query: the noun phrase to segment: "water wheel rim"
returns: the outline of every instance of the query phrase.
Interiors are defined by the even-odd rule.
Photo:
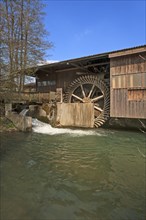
[[[86,75],[88,76],[83,76],[78,78],[71,83],[66,92],[65,95],[64,101],[69,103],[73,102],[73,98],[74,98],[80,102],[85,103],[85,102],[89,102],[94,103],[94,109],[95,109],[101,113],[96,117],[94,119],[94,126],[97,127],[98,127],[104,124],[107,119],[108,119],[109,115],[110,98],[109,97],[109,88],[104,82],[93,75]],[[92,98],[91,97],[92,92],[94,88],[96,88],[96,92],[100,91],[100,95]],[[87,95],[85,91],[84,90],[84,86],[86,85],[90,85],[91,87],[91,89]],[[82,95],[78,96],[74,92],[78,89],[80,88]],[[103,107],[98,106],[98,101],[103,98]],[[90,98],[90,100],[87,99]]]

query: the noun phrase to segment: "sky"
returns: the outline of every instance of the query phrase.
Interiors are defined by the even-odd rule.
[[[54,0],[42,0],[46,5],[44,10],[46,14],[43,21],[47,30],[50,34],[48,39],[55,44],[53,48],[47,51],[47,55],[46,60],[50,60],[59,61],[82,57],[106,52],[122,49],[138,46],[146,44],[146,0],[136,0],[138,1],[130,0],[115,0],[113,1],[109,0],[105,1],[105,0],[100,1],[96,0],[70,0],[66,1],[62,0],[58,1]]]

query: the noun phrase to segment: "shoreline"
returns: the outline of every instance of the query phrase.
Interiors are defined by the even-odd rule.
[[[5,132],[11,132],[18,131],[18,130],[11,121],[4,116],[0,116],[0,133]]]
[[[140,121],[136,123],[135,121],[135,124],[137,126],[134,126],[134,122],[130,124],[129,122],[128,124],[128,120],[125,120],[121,121],[120,119],[116,121],[112,121],[112,119],[111,118],[112,123],[109,123],[102,127],[103,129],[107,129],[122,130],[138,131],[145,132],[146,130],[145,123],[143,120],[142,122]],[[16,132],[20,131],[14,124],[14,123],[5,116],[3,115],[4,116],[0,116],[0,133],[7,132]]]

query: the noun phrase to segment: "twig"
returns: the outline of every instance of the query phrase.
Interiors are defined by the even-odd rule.
[[[146,132],[140,128],[139,129],[140,131],[145,134]]]
[[[138,150],[141,155],[145,158],[146,158],[146,155],[141,152],[138,146],[137,148]]]
[[[138,120],[141,124],[143,128],[146,128],[146,126],[139,118]]]

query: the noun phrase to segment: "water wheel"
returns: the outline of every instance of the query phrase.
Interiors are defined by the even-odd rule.
[[[70,103],[74,103],[78,102],[83,103],[94,103],[94,126],[97,127],[103,125],[108,118],[109,116],[110,103],[109,88],[104,82],[93,75],[85,75],[87,76],[82,76],[73,81],[68,88],[65,94],[64,101],[65,102]]]

